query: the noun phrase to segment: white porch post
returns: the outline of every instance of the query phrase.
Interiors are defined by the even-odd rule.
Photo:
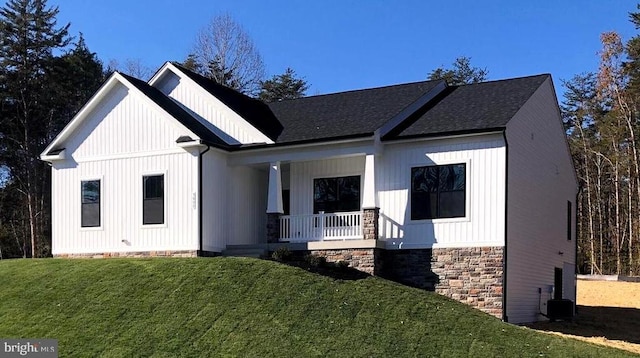
[[[378,225],[379,217],[379,206],[375,183],[375,154],[367,154],[365,160],[365,164],[363,190],[363,202],[362,206],[363,212],[363,219],[362,223],[363,237],[366,240],[377,240],[379,235]]]
[[[282,190],[281,178],[280,163],[279,161],[270,163],[269,174],[268,200],[267,209],[267,213],[283,213]]]
[[[367,154],[365,160],[364,180],[363,187],[363,198],[362,209],[371,209],[379,207],[375,187],[375,156],[372,154]]]
[[[267,210],[267,242],[271,243],[274,242],[278,242],[280,237],[280,217],[283,212],[282,190],[280,164],[279,160],[278,162],[271,162],[269,169],[268,195]]]

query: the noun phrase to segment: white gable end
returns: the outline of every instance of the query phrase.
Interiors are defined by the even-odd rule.
[[[271,139],[261,132],[215,97],[186,76],[181,73],[179,69],[167,62],[150,82],[151,85],[157,88],[163,93],[180,103],[206,126],[229,144],[270,143],[274,143]]]
[[[193,133],[183,126],[142,94],[129,88],[121,83],[116,83],[111,89],[101,100],[100,104],[90,111],[69,137],[64,146],[68,154],[72,155],[75,160],[91,160],[103,157],[124,156],[139,153],[146,153],[158,151],[179,150],[176,146],[175,142],[178,137],[186,135],[196,137]]]

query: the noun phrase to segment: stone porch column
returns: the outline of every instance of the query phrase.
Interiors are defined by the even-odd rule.
[[[371,154],[367,154],[365,160],[365,165],[363,191],[363,216],[362,220],[363,232],[363,236],[365,240],[377,240],[379,236],[379,230],[378,226],[379,218],[379,207],[375,181],[375,155]]]
[[[266,234],[268,243],[273,243],[278,242],[280,235],[280,217],[283,212],[282,189],[281,178],[280,161],[270,163],[269,172],[268,194],[267,211],[267,221]]]

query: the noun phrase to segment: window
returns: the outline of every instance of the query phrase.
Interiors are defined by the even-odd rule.
[[[100,227],[100,180],[81,181],[81,227]]]
[[[164,224],[164,175],[154,175],[152,176],[143,176],[143,225],[154,224]]]
[[[354,211],[360,210],[360,176],[348,176],[346,177],[322,178],[314,179],[314,205],[313,209],[316,214],[322,211],[328,213]]]
[[[571,242],[572,236],[572,203],[571,201],[567,201],[567,240]]]
[[[429,166],[411,168],[411,220],[447,218],[465,217],[465,209],[466,164],[453,164],[451,165]]]

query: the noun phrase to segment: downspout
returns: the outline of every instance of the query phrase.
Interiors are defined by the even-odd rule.
[[[198,211],[199,223],[198,227],[199,245],[198,256],[204,256],[203,243],[203,195],[202,191],[203,185],[203,156],[210,150],[210,146],[207,144],[207,148],[203,151],[199,153],[198,160]]]
[[[504,205],[505,203],[504,222],[504,238],[503,261],[503,266],[502,309],[502,319],[504,322],[508,322],[507,311],[507,266],[508,230],[508,197],[509,157],[509,147],[506,133],[506,129],[502,131],[503,136],[505,145],[505,198]]]

